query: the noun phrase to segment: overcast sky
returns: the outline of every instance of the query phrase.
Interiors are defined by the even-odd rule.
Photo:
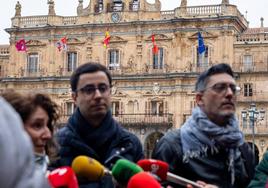
[[[264,19],[264,26],[268,26],[268,13],[267,9],[268,5],[268,0],[229,0],[231,4],[237,5],[237,6],[241,13],[245,15],[249,22],[250,27],[260,27],[260,18],[263,17]],[[9,35],[3,29],[8,28],[11,26],[11,19],[15,13],[15,7],[17,0],[1,0],[2,4],[0,7],[0,44],[9,44]],[[22,16],[47,15],[48,9],[47,0],[20,0],[22,7]],[[57,15],[66,16],[72,16],[76,15],[76,8],[78,4],[78,0],[55,0],[55,9]],[[180,5],[181,0],[160,0],[162,3],[162,10],[172,10]],[[197,5],[203,5],[220,4],[222,0],[188,0],[188,6]],[[90,0],[84,0],[84,7],[87,6]],[[151,3],[155,0],[146,0]]]

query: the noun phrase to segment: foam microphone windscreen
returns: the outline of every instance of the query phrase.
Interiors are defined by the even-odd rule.
[[[167,175],[168,169],[169,167],[167,163],[163,161],[151,159],[142,159],[144,160],[139,160],[137,163],[144,171],[151,172],[151,173],[156,175],[163,181],[167,179]]]
[[[105,168],[101,163],[94,159],[87,156],[79,156],[75,158],[72,163],[72,168],[78,177],[86,178],[89,181],[98,181],[104,176],[105,172]]]
[[[161,188],[161,184],[156,180],[155,180],[153,176],[152,176],[147,172],[140,172],[131,177],[127,185],[127,188]]]
[[[136,174],[143,171],[143,169],[134,163],[128,160],[124,159],[119,159],[115,164],[112,169],[112,174],[116,181],[120,184],[126,186],[128,182],[131,177]]]
[[[47,177],[50,184],[53,188],[58,188],[62,187],[71,188],[78,188],[78,184],[77,179],[74,172],[70,167],[66,166],[67,167],[61,167],[56,169],[49,173],[48,177]]]

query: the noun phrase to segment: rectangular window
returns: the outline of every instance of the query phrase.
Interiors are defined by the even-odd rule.
[[[163,63],[164,49],[160,47],[159,49],[158,47],[158,52],[157,54],[153,54],[153,69],[163,69]]]
[[[252,71],[253,69],[253,59],[252,55],[244,55],[243,61],[244,71]]]
[[[246,97],[253,96],[253,92],[252,85],[251,83],[248,83],[244,84],[244,96]]]
[[[247,128],[247,120],[244,118],[242,118],[242,128],[245,129]]]
[[[154,115],[163,116],[164,110],[163,101],[151,101],[151,113]]]
[[[77,65],[77,52],[68,52],[67,55],[67,71],[70,72],[74,71],[76,69]]]
[[[110,70],[114,70],[118,68],[119,66],[119,50],[117,50],[113,49],[109,51],[109,68]]]
[[[200,55],[198,51],[198,47],[197,45],[196,52],[197,61],[196,64],[197,62],[197,67],[200,67],[205,68],[209,66],[209,53],[208,46],[205,46],[205,52],[201,54]]]
[[[123,7],[123,3],[122,0],[113,0],[113,11],[122,11]]]
[[[33,53],[28,55],[27,70],[28,73],[37,73],[39,68],[38,61],[39,61],[39,57],[37,53]]]
[[[111,105],[112,107],[111,111],[112,109],[112,114],[117,117],[119,115],[120,105],[119,101],[116,101],[111,103],[113,104]]]
[[[152,107],[151,111],[153,115],[156,115],[157,113],[157,101],[152,101],[151,104],[151,109]]]
[[[66,115],[69,116],[73,114],[74,110],[74,106],[73,102],[66,102]]]
[[[139,9],[139,1],[137,0],[133,0],[132,4],[131,2],[130,5],[130,10],[134,11],[138,11]]]

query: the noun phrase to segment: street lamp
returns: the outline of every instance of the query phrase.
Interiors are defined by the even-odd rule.
[[[257,109],[255,103],[251,103],[250,106],[250,108],[246,110],[242,110],[241,112],[242,116],[242,119],[245,120],[248,118],[251,124],[252,130],[252,136],[253,146],[252,146],[254,158],[255,156],[255,121],[262,120],[264,119],[265,115],[265,110],[262,109],[260,110]]]

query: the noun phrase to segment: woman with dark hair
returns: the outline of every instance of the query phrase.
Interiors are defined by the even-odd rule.
[[[50,149],[55,148],[55,143],[52,139],[53,131],[53,126],[59,118],[59,108],[57,104],[50,99],[47,95],[39,93],[31,94],[22,94],[18,93],[13,90],[8,90],[2,93],[2,97],[6,99],[13,107],[17,111],[21,118],[24,124],[24,128],[31,138],[33,144],[33,148],[35,153],[35,157],[36,167],[45,173],[49,162],[49,157],[53,157],[53,151]]]

